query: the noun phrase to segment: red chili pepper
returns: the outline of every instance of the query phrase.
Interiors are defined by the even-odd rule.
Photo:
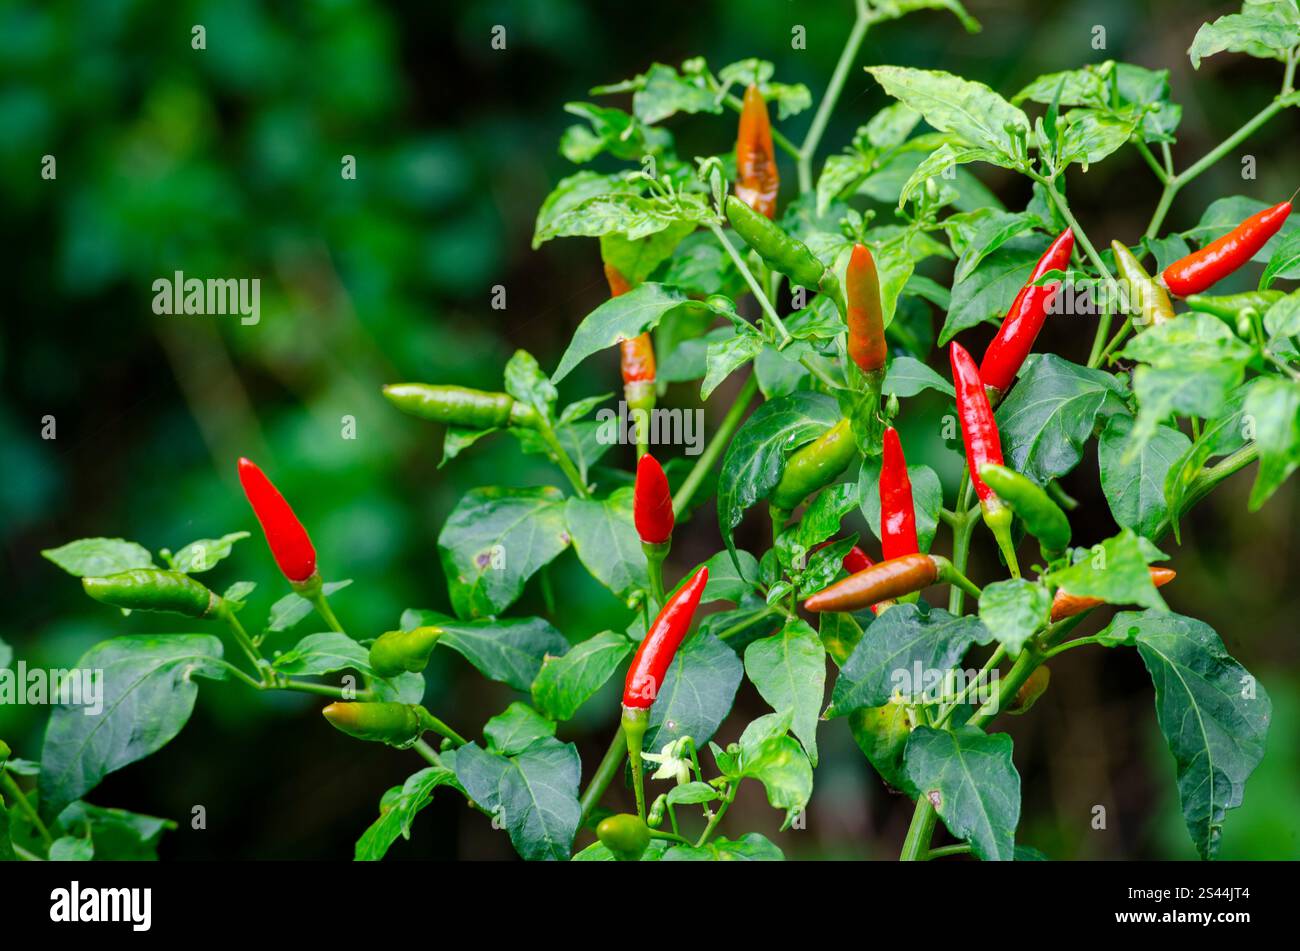
[[[668,542],[674,527],[674,514],[671,494],[668,481],[660,464],[648,452],[638,460],[634,494],[634,521],[639,536],[644,544],[658,545]]]
[[[969,474],[980,502],[983,519],[992,532],[1013,577],[1021,577],[1010,532],[1014,514],[982,479],[979,473],[981,466],[989,463],[1004,464],[999,434],[983,381],[971,355],[955,340],[950,346],[950,357],[956,391],[956,403],[965,446]]]
[[[888,560],[919,552],[913,496],[905,459],[897,431],[891,426],[884,431],[882,465],[879,482],[879,493],[881,509],[881,529],[882,559]]]
[[[1164,270],[1162,279],[1171,292],[1183,297],[1201,292],[1245,264],[1280,229],[1292,210],[1292,202],[1286,201],[1250,216],[1230,232],[1195,252],[1175,262]]]
[[[1066,271],[1075,242],[1072,230],[1066,229],[1052,243],[1040,258],[1026,284],[1017,295],[997,334],[986,351],[978,372],[984,383],[1001,393],[1009,388],[1032,347],[1045,321],[1049,305],[1060,288],[1060,281],[1037,287],[1034,283],[1051,270]]]
[[[850,574],[854,574],[870,567],[873,563],[869,556],[858,546],[854,546],[844,557],[842,563],[844,570]]]
[[[985,392],[981,374],[970,355],[959,343],[953,341],[950,346],[950,359],[956,391],[956,404],[961,425],[971,480],[982,503],[987,499],[997,497],[979,476],[979,467],[986,463],[1004,464],[999,434],[988,398]]]
[[[859,368],[868,373],[879,370],[886,362],[887,352],[878,277],[873,257],[865,245],[855,244],[846,273],[846,293],[848,336],[848,353]]]
[[[238,461],[239,478],[246,495],[262,528],[276,563],[289,581],[300,584],[307,581],[316,573],[316,552],[305,529],[281,494],[258,466],[245,457]]]
[[[744,95],[736,145],[737,182],[735,188],[736,197],[759,213],[770,219],[774,218],[779,187],[779,176],[775,155],[767,106],[757,85],[751,83]]]
[[[693,617],[708,579],[708,567],[703,567],[674,595],[669,598],[647,632],[633,658],[625,683],[622,706],[634,710],[648,710],[655,701],[667,670],[691,625]]]

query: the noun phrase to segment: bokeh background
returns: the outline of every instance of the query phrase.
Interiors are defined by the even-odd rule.
[[[752,55],[775,61],[777,80],[806,83],[819,98],[851,21],[851,0],[613,4],[568,0],[197,2],[9,2],[0,7],[0,281],[7,292],[0,346],[0,637],[31,665],[67,666],[96,641],[128,631],[182,630],[170,619],[118,618],[38,553],[79,536],[131,537],[154,550],[256,526],[234,479],[237,456],[257,458],[310,526],[326,577],[355,579],[333,602],[344,623],[361,638],[392,628],[404,607],[447,608],[434,539],[459,494],[477,485],[554,483],[556,474],[504,436],[485,441],[440,471],[440,432],[394,412],[379,397],[380,383],[409,378],[496,388],[504,360],[521,346],[553,368],[575,325],[605,297],[595,240],[567,239],[529,250],[535,210],[554,183],[573,170],[555,148],[570,119],[561,105],[651,65],[704,54],[714,68]],[[88,799],[182,821],[161,845],[163,858],[347,858],[385,790],[422,765],[414,755],[347,739],[320,720],[317,701],[204,682],[194,719],[164,751],[109,777]],[[972,0],[984,32],[968,37],[950,14],[926,11],[872,30],[856,65],[891,63],[952,70],[1010,95],[1038,74],[1111,58],[1168,70],[1184,115],[1174,152],[1180,168],[1203,154],[1277,92],[1281,64],[1224,53],[1193,72],[1184,53],[1199,23],[1236,7],[1196,2]],[[1192,858],[1177,806],[1172,763],[1156,729],[1150,681],[1134,651],[1078,650],[1055,662],[1052,688],[1033,713],[1010,724],[1025,791],[1019,840],[1055,858]],[[1196,509],[1172,558],[1180,578],[1165,594],[1173,609],[1205,619],[1272,694],[1275,716],[1266,757],[1225,826],[1223,857],[1300,858],[1300,652],[1297,648],[1296,479],[1253,516],[1245,512],[1249,470]],[[725,827],[765,832],[793,857],[880,858],[896,856],[912,807],[874,776],[841,719],[828,724],[806,829],[782,833],[757,784],[742,796]],[[1136,152],[1125,150],[1069,182],[1072,207],[1095,242],[1139,237],[1159,191]],[[1259,181],[1241,182],[1239,156],[1230,156],[1180,195],[1167,226],[1186,229],[1214,197],[1240,193],[1273,201],[1296,187],[1294,109],[1254,136],[1242,150],[1258,157]],[[455,796],[441,793],[389,855],[401,858],[511,858],[508,840]],[[190,276],[261,277],[261,324],[243,328],[232,318],[154,316],[150,283],[178,269]],[[435,654],[425,702],[460,730],[473,731],[514,697],[451,654]],[[552,567],[560,627],[572,641],[625,622],[626,611],[567,554]],[[211,576],[216,584],[257,581],[245,619],[254,623],[286,589],[256,534]],[[961,460],[936,438],[940,403],[908,401],[907,451],[954,481]],[[837,152],[887,97],[856,67],[822,146]],[[592,768],[615,725],[617,695],[611,686],[561,730]],[[1073,520],[1081,542],[1115,531],[1097,483],[1095,449],[1064,484],[1084,504]],[[734,141],[733,116],[672,119],[680,155],[725,153]],[[0,707],[0,732],[22,757],[38,758],[47,710]],[[679,533],[670,574],[720,548],[711,505]],[[615,358],[590,360],[562,386],[562,399],[616,388]],[[1028,183],[980,166],[979,176],[1013,209],[1028,200]],[[747,685],[720,737],[729,741],[765,706]],[[1039,343],[1081,360],[1088,344],[1064,321]],[[535,581],[514,613],[543,611]],[[713,423],[730,405],[726,386],[707,405]],[[979,546],[972,575],[991,572],[989,545]],[[682,384],[665,401],[690,406],[698,394]],[[792,24],[807,27],[807,50],[790,49]],[[191,25],[206,26],[207,50],[190,49]],[[341,156],[356,155],[357,180],[340,178]],[[39,177],[44,154],[57,156],[57,179]],[[194,805],[206,807],[207,830],[188,827]],[[507,287],[507,309],[488,306],[495,284]],[[1107,829],[1090,827],[1094,804],[1107,807]],[[490,47],[495,24],[507,27],[507,50]],[[343,415],[356,417],[357,439],[341,439]],[[781,126],[797,140],[811,111]],[[44,416],[56,418],[57,439],[40,438]],[[1092,48],[1095,25],[1106,28],[1106,50]],[[271,646],[288,648],[304,625]]]

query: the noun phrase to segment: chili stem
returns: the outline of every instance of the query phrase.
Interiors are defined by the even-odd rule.
[[[728,794],[719,807],[709,820],[701,835],[695,844],[695,848],[701,848],[706,844],[730,806],[736,795],[736,786],[730,786]]]
[[[679,517],[688,505],[739,426],[758,387],[756,374],[751,374],[739,392],[735,401],[720,424],[713,438],[700,456],[673,498],[674,517]]]
[[[899,861],[922,861],[929,853],[929,846],[937,819],[937,814],[931,801],[923,793],[917,797],[913,816],[899,856]]]
[[[625,732],[621,724],[579,801],[581,806],[581,817],[580,826],[585,825],[591,814],[615,777],[621,769],[627,752],[627,742]]]
[[[219,613],[231,630],[235,638],[258,673],[264,683],[268,683],[268,674],[262,658],[242,625],[238,620],[234,612],[226,602],[222,602]]]
[[[855,0],[856,17],[830,80],[799,151],[798,164],[799,189],[801,194],[812,189],[812,161],[841,93],[848,74],[871,22],[870,15],[864,0]]]
[[[829,374],[821,364],[822,362],[816,355],[808,354],[800,357],[800,363],[815,377],[829,389],[833,390],[842,388]]]
[[[422,728],[429,730],[445,738],[450,740],[458,746],[468,745],[468,741],[439,718],[430,713],[422,707],[418,707],[417,711]]]
[[[667,552],[667,545],[654,545],[643,542],[642,547],[646,558],[650,588],[650,593],[656,604],[656,608],[662,608],[665,601],[665,594],[663,580],[663,565]]]
[[[998,648],[993,653],[973,680],[967,683],[961,692],[957,695],[949,706],[945,708],[934,725],[937,728],[942,728],[952,714],[965,700],[969,694],[984,678],[987,674],[999,665],[1006,655],[1005,645],[999,644]]]
[[[782,347],[793,339],[781,320],[768,297],[738,252],[726,238],[719,225],[710,223],[709,228],[731,258],[733,262],[742,275],[772,328],[780,335]]]
[[[43,822],[9,772],[0,766],[0,786],[6,790],[18,806],[28,817],[47,847],[53,844],[53,839],[47,827]]]
[[[308,598],[333,632],[346,633],[331,608],[322,590],[318,589],[315,593]]]
[[[1044,654],[1044,661],[1048,660],[1066,651],[1079,646],[1085,646],[1091,644],[1100,644],[1096,635],[1072,640],[1060,645],[1049,650]]]
[[[1112,354],[1125,339],[1133,327],[1132,316],[1126,318],[1125,322],[1106,346],[1098,357],[1097,364],[1099,366],[1106,362],[1107,358]]]
[[[549,425],[543,421],[538,421],[537,430],[554,455],[554,460],[571,484],[579,498],[585,499],[590,498],[590,493],[575,465]]]

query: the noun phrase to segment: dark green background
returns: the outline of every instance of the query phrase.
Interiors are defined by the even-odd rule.
[[[93,642],[127,631],[184,630],[178,621],[119,616],[92,602],[38,551],[84,535],[127,536],[155,549],[256,526],[235,481],[235,459],[246,454],[263,464],[310,528],[326,578],[356,579],[333,603],[347,627],[361,638],[392,628],[402,608],[447,606],[434,538],[460,493],[477,485],[555,482],[558,475],[499,436],[438,471],[440,433],[390,409],[379,396],[380,383],[407,378],[495,387],[508,354],[523,346],[552,368],[577,322],[606,295],[594,240],[567,239],[530,251],[533,215],[552,184],[573,169],[556,152],[565,102],[659,62],[704,54],[714,68],[751,55],[776,61],[778,80],[806,83],[819,98],[851,22],[851,1],[620,4],[543,0],[469,3],[212,3],[10,3],[0,10],[0,281],[6,290],[0,352],[1,634],[31,666],[68,666]],[[320,720],[317,701],[203,683],[195,719],[163,752],[108,778],[89,799],[182,821],[161,848],[164,858],[347,857],[385,790],[422,764],[414,755],[348,740]],[[1010,724],[1025,791],[1019,839],[1057,858],[1192,857],[1174,795],[1173,764],[1156,731],[1150,683],[1134,651],[1079,650],[1054,663],[1053,687],[1033,714]],[[1171,70],[1174,98],[1185,106],[1175,160],[1187,166],[1269,100],[1280,82],[1281,65],[1223,53],[1193,72],[1184,52],[1201,20],[1232,10],[1227,3],[973,1],[985,31],[969,38],[950,14],[924,11],[871,32],[857,61],[940,68],[983,81],[1008,96],[1038,74],[1113,58]],[[1208,621],[1274,697],[1269,751],[1224,831],[1224,857],[1300,857],[1300,664],[1296,620],[1297,491],[1293,480],[1256,515],[1245,514],[1251,471],[1231,480],[1186,523],[1170,606]],[[757,784],[743,794],[724,828],[768,832],[792,857],[896,856],[912,805],[881,786],[839,720],[827,725],[806,830],[782,833]],[[1072,206],[1095,243],[1138,238],[1159,192],[1137,153],[1127,149],[1069,182]],[[1190,227],[1213,197],[1239,193],[1274,201],[1296,187],[1294,109],[1245,144],[1259,162],[1259,181],[1242,182],[1232,155],[1180,195],[1167,226]],[[150,283],[179,269],[191,276],[261,277],[262,323],[243,328],[232,318],[154,316]],[[510,857],[507,837],[443,792],[393,857]],[[472,732],[513,698],[448,652],[431,664],[426,704],[459,730]],[[575,641],[622,621],[622,607],[565,555],[554,567],[561,630]],[[244,618],[254,623],[286,588],[256,535],[208,578],[259,582]],[[822,147],[837,151],[887,98],[855,67]],[[936,437],[939,404],[913,401],[905,412],[909,457],[951,473],[960,462]],[[1095,447],[1065,486],[1085,503],[1072,520],[1084,543],[1115,531],[1097,484]],[[589,773],[615,724],[616,695],[609,689],[560,734],[577,742]],[[731,116],[672,120],[681,156],[727,152],[735,138]],[[0,708],[0,732],[22,757],[38,757],[46,709]],[[720,548],[711,506],[678,534],[671,576]],[[615,388],[613,355],[589,361],[562,386],[564,399]],[[1093,331],[1062,321],[1039,344],[1081,361]],[[1028,200],[1027,182],[984,167],[979,173],[1011,208]],[[764,705],[746,686],[721,738],[730,741]],[[983,580],[997,567],[983,538],[971,574]],[[729,406],[726,386],[708,404],[711,426]],[[357,156],[358,180],[340,179],[342,155]],[[515,613],[542,610],[535,582]],[[207,50],[190,49],[193,23],[206,25]],[[807,50],[790,50],[793,24],[807,27]],[[57,157],[57,180],[39,178],[43,154]],[[507,27],[507,50],[490,49],[492,25]],[[357,418],[357,440],[339,438],[344,414]],[[505,311],[488,306],[494,284],[508,289]],[[1093,805],[1107,806],[1107,829],[1090,828]],[[194,805],[206,807],[207,830],[188,827]],[[57,440],[40,439],[43,416],[56,417]],[[696,394],[684,385],[667,402],[689,406]],[[1107,49],[1092,49],[1093,26],[1106,28]],[[782,127],[797,140],[811,112]],[[781,156],[789,196],[795,169]]]

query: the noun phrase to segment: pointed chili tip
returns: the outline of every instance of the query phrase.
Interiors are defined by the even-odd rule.
[[[1160,587],[1172,581],[1176,576],[1176,571],[1170,568],[1157,566],[1149,566],[1149,572],[1152,582],[1156,587]]]
[[[610,289],[611,297],[617,297],[628,292],[631,288],[630,283],[619,270],[609,263],[605,261],[603,265],[605,275]]]

